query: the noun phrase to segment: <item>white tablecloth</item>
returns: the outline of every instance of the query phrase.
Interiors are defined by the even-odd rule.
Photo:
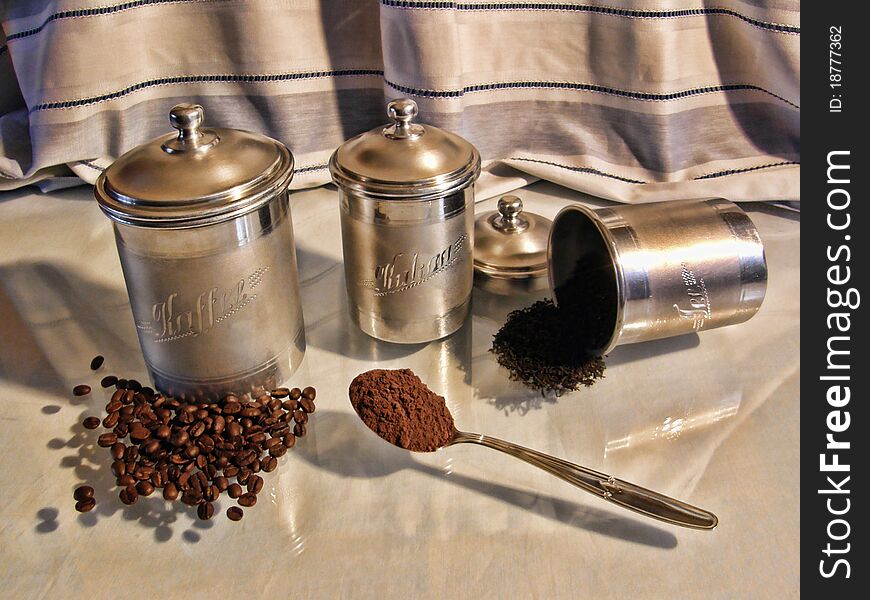
[[[609,357],[606,378],[591,388],[552,401],[509,381],[487,349],[508,310],[531,302],[529,298],[504,299],[475,290],[473,316],[462,330],[444,341],[409,347],[381,344],[354,329],[346,312],[336,191],[325,187],[293,194],[291,199],[301,275],[308,350],[301,368],[288,383],[318,388],[318,407],[307,435],[269,475],[259,503],[237,524],[222,515],[231,500],[224,495],[214,520],[199,522],[191,508],[152,496],[126,508],[118,501],[106,451],[94,445],[98,433],[81,428],[82,417],[101,412],[107,395],[97,383],[106,372],[146,379],[109,221],[100,212],[87,186],[46,195],[25,191],[0,195],[0,484],[3,501],[0,513],[0,581],[8,598],[226,597],[315,598],[797,598],[799,583],[799,220],[795,214],[759,205],[747,206],[765,242],[771,276],[762,310],[749,323],[686,337],[619,348]],[[681,498],[718,514],[721,525],[712,532],[679,529],[621,510],[513,459],[482,448],[463,445],[426,455],[409,453],[382,442],[357,419],[347,399],[347,385],[357,373],[374,367],[414,369],[433,389],[445,395],[459,427],[521,443]],[[537,183],[519,192],[529,210],[551,218],[566,202],[594,200],[551,184]],[[82,516],[73,511],[72,489],[85,482],[96,489],[97,509]],[[69,391],[78,382],[93,385],[94,394],[79,401]],[[88,367],[95,354],[107,356],[106,366],[95,376]],[[492,199],[478,203],[477,211],[495,207]]]

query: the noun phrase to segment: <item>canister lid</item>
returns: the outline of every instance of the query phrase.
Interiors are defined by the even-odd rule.
[[[479,280],[481,275],[486,283],[493,279],[506,280],[540,280],[541,285],[524,285],[524,289],[530,290],[546,288],[548,271],[547,250],[550,230],[552,222],[542,216],[523,211],[523,204],[520,198],[508,194],[498,201],[498,210],[485,213],[476,218],[474,232],[474,268]],[[501,290],[493,288],[493,292]]]
[[[178,133],[165,135],[137,147],[118,158],[98,179],[95,190],[96,197],[105,213],[114,220],[132,225],[173,228],[198,226],[229,219],[253,210],[270,199],[274,193],[287,185],[293,175],[293,156],[283,144],[264,135],[232,129],[202,128],[204,117],[202,105],[181,104],[171,108],[169,121]]]
[[[387,112],[393,123],[356,136],[340,146],[332,156],[329,166],[333,179],[337,184],[363,194],[393,198],[406,197],[418,198],[441,194],[470,185],[480,173],[480,156],[475,147],[460,136],[436,127],[413,122],[418,112],[416,103],[410,99],[398,99],[389,103]]]

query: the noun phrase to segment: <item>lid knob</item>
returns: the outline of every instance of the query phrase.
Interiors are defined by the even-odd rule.
[[[507,233],[511,233],[525,230],[528,226],[528,221],[521,216],[523,205],[522,201],[519,197],[512,195],[506,195],[499,199],[497,207],[500,216],[493,221],[493,227],[500,231]]]
[[[168,153],[182,152],[191,150],[206,149],[217,143],[218,139],[214,133],[200,130],[204,120],[204,110],[202,106],[197,104],[184,103],[174,106],[170,111],[170,125],[179,131],[177,137],[163,144],[162,149]]]
[[[418,137],[424,133],[424,129],[419,125],[412,123],[412,120],[418,115],[418,107],[414,100],[407,98],[402,98],[389,102],[387,109],[387,114],[395,123],[384,130],[384,135],[389,138],[394,139],[413,139]]]

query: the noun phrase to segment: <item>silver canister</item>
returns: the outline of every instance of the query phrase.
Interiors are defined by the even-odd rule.
[[[605,355],[618,345],[663,338],[740,323],[749,319],[759,310],[766,292],[767,270],[763,245],[756,228],[744,211],[730,201],[713,199],[653,203],[592,209],[579,205],[566,206],[554,219],[549,245],[550,281],[557,304],[589,314],[588,325],[599,334],[592,350]]]
[[[293,174],[293,156],[282,143],[258,134],[229,129],[203,129],[203,108],[185,103],[170,110],[170,122],[178,133],[165,135],[122,155],[99,177],[94,193],[104,213],[113,220],[118,250],[141,348],[156,388],[169,393],[203,395],[210,398],[276,385],[289,377],[303,359],[305,341],[293,233],[287,189]]]
[[[410,99],[399,99],[388,104],[388,113],[393,123],[356,136],[338,148],[329,161],[330,172],[340,191],[340,211],[346,284],[351,319],[366,333],[378,339],[400,343],[420,343],[445,337],[460,328],[468,315],[473,281],[472,253],[473,233],[473,185],[480,172],[480,157],[476,149],[463,138],[438,128],[413,122],[418,106]]]

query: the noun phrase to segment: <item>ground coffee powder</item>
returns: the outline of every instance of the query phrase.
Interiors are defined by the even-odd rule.
[[[447,444],[451,439],[455,430],[454,422],[443,397],[434,393],[410,369],[392,370],[377,369],[365,372],[357,376],[351,383],[349,389],[350,400],[358,415],[371,430],[390,443],[412,451],[431,452]]]

